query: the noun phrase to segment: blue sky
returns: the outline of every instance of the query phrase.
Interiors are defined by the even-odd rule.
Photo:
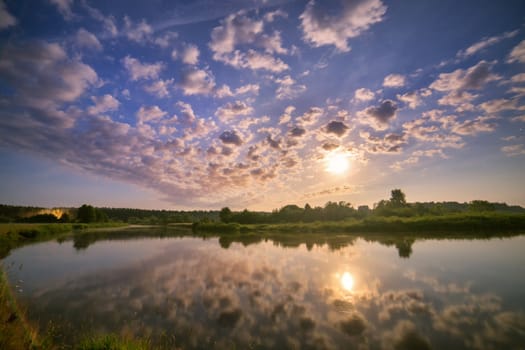
[[[525,26],[525,4],[521,1],[391,1],[369,0],[347,1],[91,1],[85,0],[0,1],[0,203],[47,206],[76,206],[86,202],[99,206],[182,209],[231,207],[269,210],[290,203],[319,205],[331,199],[370,205],[388,196],[391,188],[403,188],[409,201],[430,201],[483,199],[525,205]]]

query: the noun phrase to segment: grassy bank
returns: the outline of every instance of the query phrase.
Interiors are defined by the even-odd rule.
[[[373,216],[361,220],[355,219],[340,221],[321,221],[309,223],[300,222],[296,223],[263,224],[213,223],[197,223],[193,225],[194,232],[209,232],[225,234],[234,234],[256,232],[260,233],[271,232],[310,233],[403,233],[409,232],[430,234],[438,236],[442,234],[448,235],[452,232],[471,233],[486,233],[525,230],[525,215],[519,214],[457,214],[441,216],[393,217],[385,217]]]
[[[27,244],[42,241],[44,241],[59,237],[75,231],[80,231],[100,228],[117,227],[126,226],[122,223],[94,223],[90,224],[74,223],[33,224],[7,223],[9,224],[0,224],[0,258],[6,257],[11,249]]]
[[[23,312],[21,312],[11,291],[5,273],[0,268],[0,349],[27,349],[42,348],[41,344],[38,343],[37,339],[37,335],[33,328],[26,322]]]

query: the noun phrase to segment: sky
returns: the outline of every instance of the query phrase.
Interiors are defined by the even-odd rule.
[[[466,201],[481,199],[525,206],[525,2],[406,0],[305,1],[277,0],[180,1],[0,0],[0,203],[37,206],[78,206],[86,202],[96,206],[166,209],[235,209],[270,210],[290,203],[320,205],[330,200],[370,205],[388,197],[391,189],[402,188],[409,201]]]

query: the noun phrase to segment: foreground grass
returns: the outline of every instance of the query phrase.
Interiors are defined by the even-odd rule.
[[[115,335],[103,335],[105,336],[92,337],[85,340],[75,347],[75,349],[80,350],[144,350],[149,349],[149,343],[146,341],[138,341],[130,339],[126,339],[119,337]]]

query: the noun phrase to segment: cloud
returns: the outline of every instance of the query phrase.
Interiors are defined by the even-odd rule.
[[[149,93],[153,94],[160,98],[164,98],[169,96],[170,94],[170,89],[173,84],[174,80],[175,79],[169,79],[167,80],[159,80],[151,84],[144,87],[144,90]]]
[[[15,26],[17,24],[17,20],[14,16],[9,13],[4,2],[0,0],[0,30],[6,29],[7,28],[11,26]]]
[[[50,3],[56,6],[59,13],[63,16],[65,20],[71,20],[74,16],[71,7],[73,3],[73,0],[49,0]]]
[[[306,86],[301,84],[297,84],[295,80],[291,78],[290,74],[284,77],[275,79],[275,82],[280,85],[277,89],[275,93],[276,93],[276,98],[280,100],[285,99],[291,99],[296,97],[306,90]]]
[[[293,106],[288,106],[287,108],[286,106],[284,113],[280,116],[279,121],[279,125],[285,124],[291,121],[292,116],[291,115],[295,110],[296,108]]]
[[[390,74],[384,78],[383,85],[385,87],[401,87],[405,85],[406,81],[406,77],[400,74]]]
[[[517,144],[513,145],[510,145],[501,147],[501,151],[507,156],[511,157],[516,156],[525,155],[525,145],[523,144]]]
[[[397,105],[391,100],[383,100],[379,106],[375,107],[369,107],[364,110],[358,112],[357,114],[363,121],[371,126],[377,130],[387,130],[389,121],[396,117]]]
[[[69,58],[63,48],[58,44],[37,41],[24,44],[20,46],[6,45],[0,54],[0,75],[16,92],[15,98],[25,106],[42,109],[54,108],[59,104],[66,102],[73,102],[83,94],[88,88],[99,82],[97,73],[89,66],[76,59]]]
[[[405,103],[409,106],[410,109],[414,109],[421,105],[422,103],[421,99],[417,92],[415,90],[414,92],[406,93],[401,95],[399,94],[397,95],[397,99]]]
[[[296,126],[292,128],[289,133],[291,137],[302,137],[304,134],[305,136],[306,131],[305,129],[297,126]]]
[[[280,59],[273,56],[272,53],[284,54],[288,51],[282,47],[280,32],[275,31],[272,35],[264,34],[264,20],[258,20],[248,17],[246,11],[240,11],[230,15],[221,21],[221,25],[212,30],[209,46],[213,53],[213,59],[224,63],[238,69],[245,68],[256,70],[262,69],[274,72],[282,72],[290,67]],[[257,52],[253,49],[243,52],[234,48],[239,45],[246,45],[251,44],[265,49],[266,53]]]
[[[525,40],[523,40],[515,47],[513,49],[510,53],[507,60],[508,63],[512,63],[516,62],[525,63]]]
[[[209,71],[198,69],[192,69],[184,72],[182,76],[182,80],[179,86],[183,89],[183,93],[186,95],[196,95],[200,94],[207,95],[213,93],[215,86],[215,80],[213,76]]]
[[[456,56],[460,58],[466,58],[475,54],[485,49],[490,46],[494,45],[506,39],[512,38],[518,34],[520,30],[514,30],[516,31],[506,32],[500,35],[484,38],[478,42],[468,47],[467,49],[459,51]]]
[[[358,101],[368,101],[372,100],[375,96],[374,91],[373,93],[370,89],[364,88],[360,88],[356,90],[354,94],[354,98]]]
[[[475,135],[481,132],[491,132],[495,130],[497,125],[494,123],[487,122],[495,118],[491,117],[477,117],[477,118],[460,122],[452,126],[452,132],[462,135]]]
[[[260,86],[257,84],[248,84],[239,87],[233,91],[232,91],[228,85],[223,85],[219,88],[216,91],[216,97],[220,98],[231,97],[240,95],[249,94],[258,95],[259,93]]]
[[[158,62],[150,64],[142,63],[138,60],[127,55],[122,61],[130,76],[133,81],[144,79],[157,79],[160,73],[165,67],[164,63]]]
[[[234,117],[239,116],[245,116],[249,115],[253,113],[253,108],[244,103],[245,102],[237,101],[235,102],[231,102],[219,108],[218,109],[215,114],[224,123],[231,121]]]
[[[90,6],[86,1],[82,1],[81,4],[88,13],[90,17],[98,21],[103,24],[104,29],[107,35],[111,37],[116,37],[118,33],[117,28],[115,24],[115,20],[113,16],[105,16],[102,12],[97,9]]]
[[[88,113],[93,115],[97,115],[109,111],[114,111],[119,108],[120,102],[111,95],[107,94],[100,97],[92,96],[91,99],[93,101],[94,105],[88,108]]]
[[[322,1],[316,2],[312,0],[306,6],[304,12],[300,15],[301,23],[301,28],[303,32],[303,40],[314,47],[329,45],[335,46],[338,51],[345,52],[351,51],[347,40],[358,36],[368,29],[374,24],[382,21],[387,8],[380,0],[341,1],[341,7],[336,16],[329,12]]]
[[[77,31],[77,33],[75,39],[76,43],[79,47],[84,48],[91,49],[97,51],[101,51],[103,48],[100,42],[96,36],[83,28],[82,28]]]
[[[146,43],[149,39],[150,35],[153,33],[153,29],[144,19],[137,24],[132,21],[128,16],[124,16],[124,29],[126,37],[131,41],[142,44]]]
[[[325,132],[330,134],[334,134],[339,137],[343,136],[350,129],[347,125],[340,121],[331,121],[325,126],[324,130]]]
[[[430,88],[441,92],[468,90],[475,90],[480,89],[489,82],[501,79],[498,75],[492,73],[491,70],[495,62],[488,62],[483,60],[466,70],[458,69],[450,73],[443,73],[439,74],[438,79],[433,82],[430,86]]]
[[[383,137],[373,136],[370,132],[364,131],[360,131],[359,134],[361,138],[365,140],[365,142],[361,147],[367,152],[373,154],[397,154],[401,152],[403,146],[407,144],[407,140],[408,138],[406,134],[393,134],[395,133],[388,134]]]
[[[245,68],[253,70],[265,70],[277,73],[285,71],[290,68],[284,61],[269,54],[260,53],[252,49],[251,49],[244,53],[237,50],[230,55],[223,55],[215,57],[215,59],[238,69]]]
[[[162,48],[166,48],[170,46],[173,40],[178,38],[178,33],[176,32],[170,31],[166,31],[166,32],[159,36],[154,39],[153,42],[155,44]]]
[[[213,29],[211,35],[212,40],[209,44],[210,49],[216,54],[223,54],[233,52],[236,45],[242,44],[253,43],[259,35],[263,32],[264,24],[263,20],[253,20],[246,16],[246,11],[242,11],[230,15],[221,21],[221,25]]]
[[[230,144],[234,145],[239,146],[243,143],[240,137],[236,132],[237,131],[224,131],[219,137],[220,140],[225,144]]]
[[[197,46],[195,45],[190,45],[186,46],[181,55],[181,59],[183,63],[191,65],[196,65],[198,62],[198,60],[200,52]]]
[[[521,105],[518,101],[518,99],[511,99],[513,100],[505,99],[497,99],[493,100],[490,100],[480,104],[481,109],[485,111],[485,112],[489,114],[494,114],[506,110],[521,111],[525,111],[525,106]]]
[[[163,111],[160,107],[156,106],[141,106],[137,113],[136,114],[137,118],[137,122],[140,124],[147,122],[155,121],[167,115],[167,112]]]

